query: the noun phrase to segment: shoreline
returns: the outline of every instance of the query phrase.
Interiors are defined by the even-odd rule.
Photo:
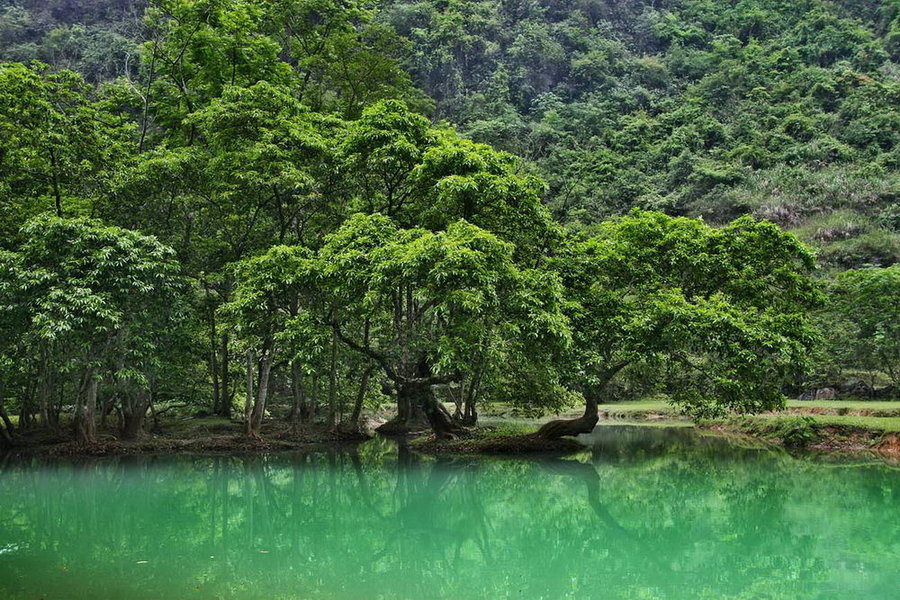
[[[189,417],[162,423],[160,429],[132,441],[121,440],[112,432],[103,432],[96,444],[79,445],[62,434],[36,430],[18,437],[13,445],[0,448],[0,456],[92,457],[115,456],[197,454],[261,454],[275,452],[305,452],[353,447],[374,437],[383,437],[371,431],[332,430],[318,426],[306,426],[295,430],[282,421],[269,423],[260,440],[244,435],[242,422],[210,417]],[[788,450],[808,450],[826,452],[870,452],[894,459],[900,457],[900,431],[894,429],[893,413],[882,423],[880,419],[841,414],[821,409],[814,413],[800,414],[790,408],[783,413],[736,417],[693,423],[669,411],[636,403],[602,411],[599,426],[681,427],[711,432],[718,435],[747,437]],[[466,434],[451,440],[437,439],[428,432],[414,433],[405,438],[408,450],[427,455],[447,455],[524,456],[540,454],[566,454],[581,451],[588,447],[576,438],[542,439],[533,435],[541,423],[497,415],[484,418],[482,424],[467,430]]]

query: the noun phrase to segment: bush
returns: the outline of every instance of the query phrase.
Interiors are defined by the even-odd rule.
[[[819,438],[819,431],[821,427],[812,417],[806,416],[796,418],[785,422],[781,427],[780,437],[781,437],[785,446],[792,448],[801,448],[806,447]]]

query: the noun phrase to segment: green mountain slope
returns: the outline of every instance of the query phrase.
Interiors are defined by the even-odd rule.
[[[845,268],[865,264],[892,265],[900,255],[900,179],[898,175],[900,128],[900,3],[755,0],[725,3],[702,0],[652,1],[451,1],[387,2],[381,16],[415,44],[409,63],[415,78],[437,102],[437,115],[460,125],[469,135],[524,156],[550,184],[547,197],[557,216],[569,222],[590,223],[637,206],[701,216],[719,223],[744,212],[771,219],[821,247],[823,262]]]

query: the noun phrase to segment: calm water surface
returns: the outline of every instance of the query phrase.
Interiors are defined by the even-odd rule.
[[[593,435],[594,449],[575,458],[427,460],[382,441],[367,443],[354,452],[234,457],[125,458],[87,461],[7,461],[0,472],[0,599],[263,599],[300,598],[357,599],[497,598],[680,599],[900,599],[900,469],[877,461],[841,462],[738,447],[724,440],[677,429],[601,427]]]

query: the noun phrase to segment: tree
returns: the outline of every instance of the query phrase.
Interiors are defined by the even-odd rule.
[[[149,402],[148,377],[153,364],[164,349],[158,342],[176,313],[180,283],[178,266],[173,259],[173,252],[153,238],[86,219],[64,219],[44,216],[31,221],[23,229],[24,242],[19,250],[15,278],[16,296],[5,300],[4,311],[21,310],[28,316],[24,337],[33,356],[54,358],[61,377],[72,376],[75,390],[74,427],[79,443],[96,442],[95,410],[101,382],[114,378],[129,380],[129,386],[121,402],[126,418],[125,433],[137,433]],[[51,384],[47,361],[43,361],[39,371],[42,387]],[[46,421],[48,395],[43,395],[40,410]]]
[[[195,141],[196,129],[185,119],[191,114],[205,107],[228,87],[248,87],[261,81],[283,85],[295,81],[289,64],[279,60],[280,46],[266,31],[267,17],[264,3],[252,0],[223,1],[219,0],[154,0],[147,12],[146,22],[151,38],[145,44],[143,56],[146,64],[148,83],[143,94],[142,143],[149,127],[151,115],[156,124],[165,128],[168,139],[189,146]]]
[[[0,196],[5,197],[0,209],[0,230],[6,245],[15,240],[18,230],[29,218],[51,209],[60,217],[90,212],[92,201],[109,190],[114,173],[128,155],[133,125],[108,112],[92,98],[94,92],[79,75],[70,71],[50,72],[47,65],[35,62],[32,67],[14,63],[0,63]]]
[[[575,343],[569,363],[575,366],[570,380],[586,397],[585,415],[575,420],[549,422],[537,434],[547,438],[591,432],[598,419],[597,404],[609,382],[630,364],[651,359],[662,360],[678,382],[672,400],[693,416],[708,416],[731,412],[758,412],[783,406],[783,386],[800,373],[816,336],[807,315],[820,299],[815,284],[806,274],[813,268],[813,255],[802,243],[773,224],[744,217],[718,230],[698,220],[675,218],[652,212],[633,212],[626,217],[602,223],[596,236],[573,242],[556,260],[566,288]]]
[[[545,186],[540,179],[519,173],[519,163],[514,156],[462,138],[453,130],[430,127],[427,119],[409,109],[403,102],[382,101],[366,109],[360,119],[350,124],[341,151],[343,165],[353,178],[353,206],[358,210],[386,215],[403,227],[421,226],[439,232],[461,218],[515,244],[517,259],[530,258],[552,246],[558,239],[557,228],[540,198]]]
[[[237,283],[233,298],[220,309],[226,324],[245,345],[248,358],[248,389],[245,401],[245,418],[247,434],[258,438],[269,394],[269,383],[276,356],[288,355],[291,369],[293,400],[291,418],[298,424],[304,416],[311,417],[303,405],[302,374],[322,353],[329,332],[305,329],[309,325],[308,312],[316,301],[314,282],[315,263],[311,251],[299,246],[276,246],[259,256],[243,260],[233,265],[234,278]],[[295,335],[298,328],[304,328],[304,335]],[[254,370],[259,375],[253,382]]]
[[[124,177],[104,216],[115,221],[156,233],[178,250],[188,273],[199,281],[203,295],[214,412],[229,417],[232,395],[230,334],[217,324],[217,308],[230,300],[235,281],[225,266],[275,244],[306,243],[335,228],[342,216],[338,194],[331,190],[333,154],[328,143],[343,127],[343,122],[310,111],[291,96],[289,88],[261,82],[248,88],[228,87],[207,106],[184,119],[194,128],[196,141],[190,148],[158,149],[148,153]],[[167,207],[165,211],[156,210],[162,202]]]
[[[355,215],[330,237],[318,255],[321,291],[327,296],[329,309],[323,317],[343,344],[378,365],[397,393],[398,415],[393,430],[410,428],[420,410],[438,436],[449,436],[457,430],[450,414],[434,396],[433,386],[460,380],[464,373],[477,373],[485,364],[503,360],[505,340],[528,340],[535,363],[543,354],[535,348],[565,345],[569,334],[566,320],[561,311],[561,289],[557,278],[519,268],[513,260],[513,247],[492,234],[462,220],[437,233],[420,229],[400,230],[382,215]]]
[[[843,357],[843,366],[886,373],[895,387],[900,387],[900,304],[897,300],[900,295],[900,265],[884,268],[866,268],[840,273],[828,287],[829,302],[824,311],[827,317],[824,334],[829,340],[828,355],[835,358]]]
[[[409,75],[402,67],[401,60],[408,55],[408,45],[392,28],[376,21],[376,12],[365,2],[341,0],[279,0],[270,4],[268,21],[273,36],[281,43],[283,57],[296,71],[299,81],[296,91],[304,103],[317,111],[334,112],[348,119],[357,119],[364,107],[384,98],[404,99],[424,108],[429,102],[413,84]]]
[[[25,356],[23,340],[27,325],[27,315],[20,298],[19,277],[22,272],[21,258],[17,253],[0,250],[0,444],[9,445],[15,432],[14,426],[8,415],[6,405],[7,395],[20,381],[22,370],[18,367]]]

